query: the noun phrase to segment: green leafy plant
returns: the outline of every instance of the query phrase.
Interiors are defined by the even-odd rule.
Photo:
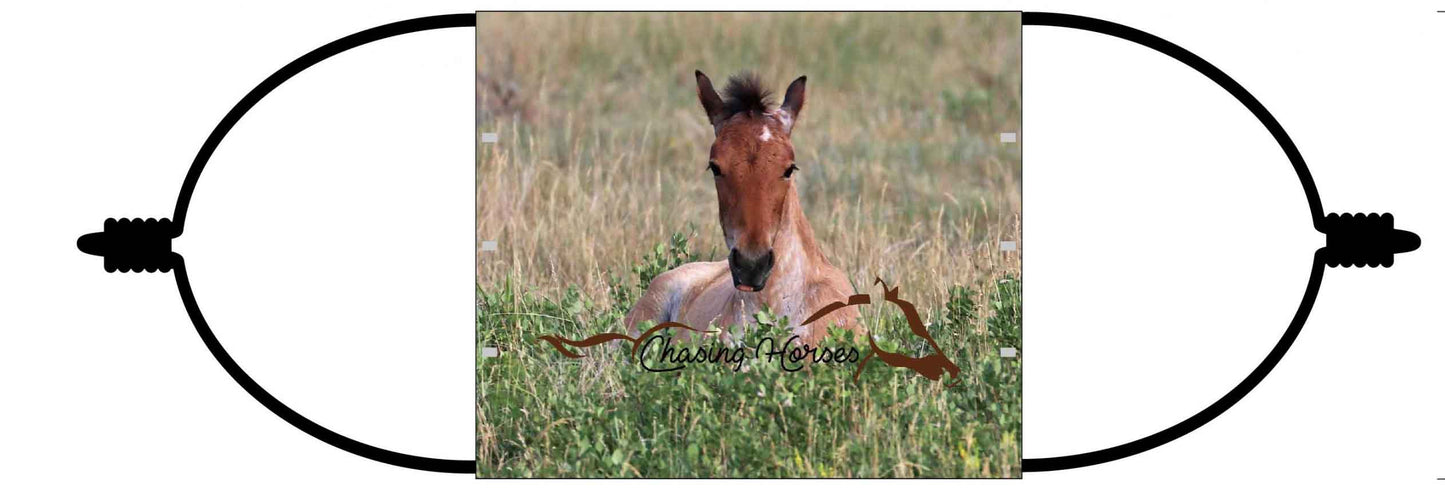
[[[568,359],[535,338],[550,333],[577,340],[595,333],[619,330],[626,303],[600,307],[570,288],[556,299],[536,297],[510,279],[491,290],[478,289],[477,344],[501,349],[500,358],[477,358],[478,477],[1017,477],[1020,473],[1019,435],[1021,430],[1020,358],[1000,359],[998,347],[1019,347],[1020,308],[1016,279],[983,285],[989,304],[978,306],[974,289],[950,288],[945,306],[929,314],[928,330],[964,371],[955,382],[932,382],[911,371],[872,362],[853,383],[856,364],[812,364],[791,373],[775,360],[747,359],[740,369],[718,364],[690,364],[680,371],[657,373],[644,371],[625,346],[588,348],[586,358]],[[756,315],[755,323],[730,335],[726,344],[716,335],[692,334],[677,347],[719,346],[753,348],[767,337],[780,343],[790,338],[789,320],[764,310]],[[694,257],[681,233],[633,266],[633,281],[614,280],[634,296],[656,274]],[[912,335],[901,315],[886,310],[870,323],[881,348],[920,355],[931,350]],[[868,349],[858,335],[835,328],[823,347]]]
[[[690,240],[698,235],[695,226],[689,225],[686,233],[678,232],[673,233],[667,242],[659,243],[635,265],[631,268],[632,276],[627,277],[611,276],[609,281],[610,291],[615,306],[630,306],[657,276],[681,265],[699,260],[699,255],[690,247]]]

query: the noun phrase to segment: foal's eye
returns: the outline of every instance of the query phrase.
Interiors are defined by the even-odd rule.
[[[791,164],[785,171],[782,178],[790,178],[793,173],[799,169],[795,164]]]
[[[715,177],[721,177],[723,176],[720,170],[720,167],[715,163],[710,162],[707,167],[708,171],[709,169]]]

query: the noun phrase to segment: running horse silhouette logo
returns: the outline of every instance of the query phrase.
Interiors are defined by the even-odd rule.
[[[887,284],[875,276],[875,284],[883,287],[885,301],[892,303],[902,311],[912,332],[926,341],[935,352],[923,357],[913,357],[881,350],[870,332],[867,337],[870,347],[870,351],[859,364],[854,376],[855,383],[867,363],[875,356],[888,365],[895,367],[909,368],[931,380],[938,381],[946,371],[952,379],[957,378],[960,371],[959,367],[946,357],[942,349],[928,331],[912,302],[898,298],[899,287],[889,289]],[[837,302],[824,306],[801,324],[805,326],[825,316],[834,310],[871,303],[871,296],[864,294],[851,295],[846,302]]]
[[[871,333],[867,334],[870,350],[859,363],[852,378],[856,384],[864,367],[875,357],[889,366],[910,369],[931,380],[937,381],[947,374],[951,380],[958,377],[961,369],[952,362],[928,331],[914,305],[910,302],[899,297],[899,287],[890,288],[881,278],[875,278],[875,284],[883,287],[883,299],[901,310],[912,332],[927,342],[934,352],[923,357],[914,357],[881,349]],[[635,336],[618,333],[599,333],[579,341],[570,340],[554,334],[542,336],[537,339],[547,342],[567,358],[583,358],[587,356],[569,348],[586,348],[614,341],[627,341],[631,343],[630,355],[635,358],[645,341],[660,331],[672,328],[707,334],[717,333],[717,330],[700,330],[679,322],[663,322]],[[872,303],[872,297],[867,294],[854,294],[846,299],[823,306],[799,325],[806,326],[824,318],[834,311]]]

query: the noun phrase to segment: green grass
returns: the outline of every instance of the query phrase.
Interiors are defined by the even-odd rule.
[[[573,289],[553,300],[528,293],[526,286],[504,280],[497,288],[478,291],[477,345],[501,348],[501,358],[478,358],[478,477],[1016,477],[1020,475],[1021,359],[999,357],[1000,347],[1021,347],[1019,282],[1009,276],[988,284],[952,288],[943,308],[925,314],[930,332],[962,372],[956,380],[931,381],[910,370],[889,367],[875,359],[863,369],[858,383],[851,380],[857,364],[815,364],[797,372],[785,372],[779,363],[751,359],[741,372],[728,365],[694,364],[674,373],[647,373],[620,347],[587,348],[585,359],[569,360],[535,336],[555,333],[574,340],[618,327],[625,310],[600,307]],[[627,297],[637,296],[647,277],[689,258],[686,240],[680,234],[657,248],[627,276],[613,278],[615,289]],[[920,356],[932,352],[920,338],[912,335],[901,315],[884,309],[867,320],[881,349]],[[764,314],[743,336],[743,347],[752,347],[764,336],[787,340],[786,322]],[[866,341],[841,332],[825,345],[868,348]]]

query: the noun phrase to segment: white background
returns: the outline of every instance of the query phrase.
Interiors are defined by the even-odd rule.
[[[489,481],[389,467],[326,446],[277,419],[236,386],[199,343],[168,274],[104,274],[99,259],[76,252],[74,239],[112,217],[169,217],[190,159],[224,112],[264,77],[308,50],[360,29],[415,16],[503,8],[600,8],[602,4],[419,2],[404,6],[352,2],[315,4],[70,3],[38,10],[17,3],[0,16],[0,296],[0,493],[5,500],[162,499],[516,500],[521,498],[894,499],[902,490],[919,499],[1028,501],[1288,498],[1438,500],[1445,492],[1445,415],[1437,285],[1441,283],[1441,54],[1445,4],[1218,3],[1169,8],[1142,2],[893,3],[889,8],[999,8],[1076,13],[1121,22],[1183,45],[1234,76],[1276,115],[1309,161],[1327,212],[1392,211],[1400,226],[1421,233],[1425,245],[1387,269],[1329,269],[1314,312],[1295,346],[1263,384],[1224,416],[1174,443],[1120,462],[1065,472],[1027,474],[1023,481]],[[1303,291],[1312,250],[1321,245],[1288,162],[1262,127],[1221,89],[1169,58],[1117,39],[1057,28],[1025,27],[1025,230],[1025,458],[1061,455],[1115,445],[1170,426],[1225,393],[1265,355],[1287,323]],[[187,257],[198,301],[227,349],[271,393],[325,426],[376,445],[419,455],[464,459],[472,455],[472,32],[458,28],[383,41],[330,59],[271,93],[227,138],[202,176],[178,250]],[[879,8],[871,2],[743,3],[728,8]],[[631,1],[607,7],[667,9],[694,5]]]

